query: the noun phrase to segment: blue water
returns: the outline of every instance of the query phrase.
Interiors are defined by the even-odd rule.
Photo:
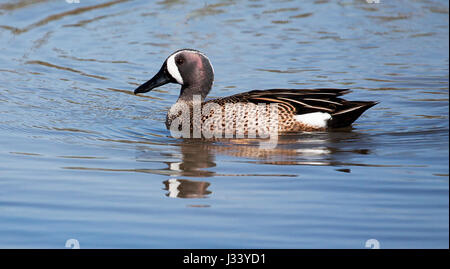
[[[364,248],[368,239],[378,239],[381,248],[449,248],[449,8],[448,1],[384,1],[374,5],[363,1],[168,1],[87,1],[70,4],[63,0],[17,1],[0,1],[0,248],[64,248],[67,239],[77,239],[81,248]],[[215,82],[210,97],[225,96],[254,89],[277,88],[350,88],[349,100],[380,101],[356,121],[352,129],[282,136],[275,149],[260,149],[257,141],[235,140],[222,142],[174,139],[164,125],[166,112],[180,92],[176,85],[166,85],[145,95],[135,96],[133,90],[156,73],[167,56],[175,50],[186,47],[202,50],[210,59],[215,68]]]

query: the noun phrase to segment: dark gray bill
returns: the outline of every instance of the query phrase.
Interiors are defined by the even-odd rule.
[[[134,94],[143,93],[150,91],[155,88],[166,84],[170,82],[173,82],[174,79],[170,76],[166,70],[166,65],[164,64],[158,73],[152,78],[151,79],[134,90]]]

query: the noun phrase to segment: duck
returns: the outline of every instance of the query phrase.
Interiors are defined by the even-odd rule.
[[[350,92],[349,89],[322,88],[312,89],[297,89],[281,88],[249,91],[215,99],[205,100],[212,88],[214,79],[214,69],[209,59],[203,52],[193,49],[181,49],[174,52],[167,57],[160,69],[152,78],[135,89],[133,94],[142,94],[169,83],[173,83],[181,85],[180,93],[178,99],[168,112],[166,118],[166,127],[170,129],[174,123],[178,122],[178,131],[183,127],[179,119],[186,109],[189,110],[183,119],[187,119],[189,132],[197,128],[223,127],[219,131],[224,131],[233,134],[239,132],[245,135],[262,126],[262,117],[267,124],[262,128],[275,130],[279,133],[292,133],[318,131],[326,131],[331,129],[349,127],[367,110],[378,103],[373,101],[347,101],[341,97]],[[228,109],[233,106],[240,105],[237,109]],[[273,106],[277,110],[270,110]],[[205,112],[206,106],[210,109]]]

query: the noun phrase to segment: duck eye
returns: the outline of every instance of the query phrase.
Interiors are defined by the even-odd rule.
[[[177,58],[179,59],[176,59],[176,63],[179,65],[183,64],[184,62],[185,61],[181,58]]]

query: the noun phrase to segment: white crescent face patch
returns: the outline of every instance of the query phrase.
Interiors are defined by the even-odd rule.
[[[175,58],[176,56],[179,52],[170,56],[167,60],[167,68],[169,73],[179,84],[183,85],[183,79],[181,75],[175,62]]]

